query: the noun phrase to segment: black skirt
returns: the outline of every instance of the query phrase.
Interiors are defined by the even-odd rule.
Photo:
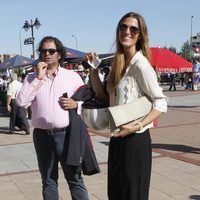
[[[151,171],[152,155],[151,140],[149,130],[146,130],[145,132],[138,134],[134,133],[129,135],[125,137],[115,138],[111,138],[109,147],[108,168],[108,200],[148,200],[149,192],[150,181]]]

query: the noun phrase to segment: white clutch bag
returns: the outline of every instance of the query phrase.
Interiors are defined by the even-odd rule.
[[[135,124],[138,120],[138,119],[142,118],[148,114],[151,111],[152,107],[152,102],[144,96],[133,102],[125,104],[112,107],[108,107],[108,108],[110,115],[110,132],[114,131],[115,130],[122,125],[129,123],[134,123],[134,121],[136,121]]]

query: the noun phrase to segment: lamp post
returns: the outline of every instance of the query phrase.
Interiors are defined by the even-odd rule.
[[[74,37],[76,44],[76,50],[78,50],[77,37],[74,35],[71,36]]]
[[[20,54],[22,57],[22,48],[21,39],[21,35],[22,27],[20,30],[20,36],[19,34],[20,39],[19,37],[20,41]]]
[[[193,30],[193,16],[191,16],[191,31],[190,44],[190,59],[192,62],[192,44]]]
[[[31,18],[31,23],[29,24],[30,23],[26,20],[23,27],[24,30],[26,31],[30,30],[28,29],[31,28],[31,38],[26,39],[25,42],[27,44],[32,44],[32,49],[33,53],[32,58],[35,59],[35,55],[34,44],[34,34],[33,29],[34,25],[38,30],[41,25],[38,19],[39,18],[36,18],[34,24]]]

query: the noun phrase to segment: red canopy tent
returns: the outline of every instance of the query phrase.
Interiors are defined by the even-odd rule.
[[[175,53],[172,52],[172,51],[162,48],[150,48],[151,52],[151,63],[154,68],[159,72],[192,72],[193,70],[193,64]]]

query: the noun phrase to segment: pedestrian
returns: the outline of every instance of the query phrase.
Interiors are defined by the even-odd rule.
[[[81,102],[73,100],[71,97],[79,87],[84,84],[80,76],[76,72],[62,68],[63,61],[65,57],[65,48],[58,38],[50,36],[46,36],[40,41],[38,50],[40,62],[36,65],[36,72],[26,75],[23,86],[17,97],[17,102],[22,106],[27,106],[31,105],[32,115],[32,123],[34,127],[33,135],[33,139],[38,161],[39,168],[42,180],[43,196],[44,200],[59,200],[58,187],[58,163],[60,162],[62,168],[66,179],[68,183],[71,194],[72,200],[88,200],[88,194],[82,176],[81,156],[79,159],[80,163],[76,166],[68,165],[66,161],[66,155],[70,144],[67,139],[69,136],[69,121],[70,123],[69,112],[71,109],[80,114],[81,108]],[[77,148],[79,148],[78,141],[75,145],[71,145],[75,154]]]
[[[176,90],[176,73],[170,73],[170,84],[169,91],[173,90],[172,89],[172,87],[175,92]]]
[[[3,90],[3,79],[0,75],[0,90]]]
[[[187,89],[192,90],[193,90],[193,73],[192,72],[188,72],[185,77],[186,88],[184,89],[189,90]]]
[[[149,130],[153,125],[153,121],[159,117],[163,113],[167,112],[167,97],[163,94],[162,90],[157,81],[157,77],[155,72],[149,61],[150,60],[150,56],[148,44],[148,38],[147,27],[142,16],[134,12],[130,12],[123,16],[118,23],[116,31],[116,51],[110,73],[107,79],[107,91],[99,79],[97,69],[90,68],[90,76],[93,88],[98,99],[105,103],[110,103],[109,106],[114,106],[133,102],[143,96],[147,96],[152,102],[153,107],[149,114],[138,123],[134,125],[127,124],[121,126],[119,132],[110,138],[108,162],[108,200],[148,200],[151,171],[152,154],[150,133]],[[95,59],[97,55],[95,52],[87,53],[85,60],[91,62]],[[133,110],[129,112],[134,112],[134,108]]]
[[[185,77],[186,75],[184,71],[183,74],[182,72],[180,77],[181,87],[184,87],[185,83]]]
[[[194,58],[193,71],[193,90],[196,91],[198,90],[199,82],[200,68],[200,64],[198,58]]]
[[[16,73],[12,73],[11,76],[11,81],[8,86],[7,95],[7,109],[10,114],[9,131],[10,134],[14,134],[15,132],[15,128],[17,125],[19,129],[25,131],[26,135],[30,134],[30,129],[28,121],[26,117],[26,109],[23,107],[18,106],[15,100],[17,92],[21,89],[22,85],[22,83],[17,80],[18,78],[18,77]]]

